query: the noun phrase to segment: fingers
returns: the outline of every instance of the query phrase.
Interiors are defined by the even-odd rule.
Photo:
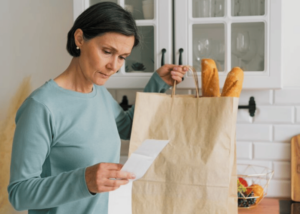
[[[173,80],[174,80],[178,83],[182,82],[183,80],[184,73],[183,75],[181,72],[177,72],[171,71],[171,75]]]
[[[164,70],[166,70],[173,71],[182,73],[184,74],[189,70],[187,66],[181,65],[165,64],[164,66],[163,64]]]
[[[122,185],[124,185],[128,183],[130,178],[131,179],[135,179],[135,175],[132,174],[132,173],[120,171],[121,170],[123,166],[122,164],[108,163],[100,163],[86,168],[85,173],[85,180],[89,191],[93,193],[112,191],[118,188]]]
[[[189,70],[187,66],[180,65],[178,66],[174,66],[172,70],[173,71],[183,74],[183,75]]]
[[[125,185],[129,183],[129,181],[127,180],[114,180],[108,179],[104,181],[104,186],[107,187],[120,187],[121,185]]]
[[[122,164],[108,163],[103,163],[99,164],[100,169],[113,170],[121,170],[123,166]]]
[[[121,170],[123,166],[122,164],[108,163],[102,163],[98,166],[101,168],[99,169],[107,172],[106,176],[107,178],[124,179],[135,179],[135,175],[134,174],[122,171],[119,170]]]
[[[184,77],[185,73],[190,69],[186,66],[184,66],[180,65],[182,66],[177,66],[173,67],[172,71],[171,72],[172,79],[176,81],[177,83],[181,83],[184,79]]]
[[[135,179],[135,175],[131,173],[120,171],[108,171],[108,173],[107,177],[109,178],[124,179]]]
[[[114,187],[109,187],[103,186],[102,190],[100,191],[103,192],[108,192],[113,191],[119,188],[121,186],[116,187],[118,186]]]

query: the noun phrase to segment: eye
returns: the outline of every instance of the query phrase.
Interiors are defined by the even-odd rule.
[[[107,54],[111,54],[111,52],[104,50],[104,53]]]
[[[127,58],[125,57],[120,56],[119,58],[122,60],[125,60]]]

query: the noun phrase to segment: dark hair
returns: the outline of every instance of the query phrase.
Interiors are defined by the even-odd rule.
[[[137,31],[137,27],[135,21],[130,13],[117,4],[112,2],[102,2],[94,5],[85,10],[83,13],[81,13],[75,21],[73,26],[68,33],[67,44],[67,50],[70,54],[72,56],[76,57],[80,56],[80,49],[76,49],[74,34],[77,29],[81,29],[83,32],[84,39],[88,40],[105,33],[110,32],[114,32],[122,34],[128,36],[134,36],[135,38],[134,47],[138,45],[140,39]]]

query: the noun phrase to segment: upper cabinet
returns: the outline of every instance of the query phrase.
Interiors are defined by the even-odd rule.
[[[154,71],[160,67],[162,62],[189,65],[193,66],[197,70],[200,82],[201,76],[201,59],[206,58],[214,59],[218,67],[221,89],[228,73],[234,67],[241,67],[244,71],[245,75],[243,89],[253,89],[282,88],[282,59],[281,54],[282,40],[281,36],[282,32],[282,0],[155,0],[109,0],[119,4],[125,9],[131,12],[137,23],[142,40],[140,45],[134,49],[119,72],[114,75],[107,81],[106,88],[143,88]],[[91,5],[104,0],[74,0],[74,20],[85,9]],[[187,73],[184,81],[180,84],[178,88],[194,88],[194,81],[191,74]]]
[[[281,0],[180,0],[175,0],[175,43],[176,63],[179,63],[180,52],[183,48],[182,57],[182,64],[193,65],[201,77],[201,58],[211,58],[215,60],[219,71],[220,83],[220,87],[223,87],[228,72],[234,67],[241,67],[244,71],[245,76],[244,80],[243,89],[281,88],[281,40]],[[193,82],[192,76],[188,75],[187,80],[180,84],[179,87],[184,88],[188,88]]]

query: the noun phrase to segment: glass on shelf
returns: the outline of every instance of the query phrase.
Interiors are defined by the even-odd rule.
[[[125,5],[124,9],[130,12],[133,16],[135,20],[152,19],[154,19],[154,0],[142,0],[144,1],[138,0],[125,0]]]
[[[118,3],[118,0],[89,0],[89,4],[90,6],[101,2],[111,2]]]
[[[225,55],[225,28],[224,24],[194,24],[193,27],[193,49],[192,47],[193,53],[193,66],[197,71],[201,71],[201,60],[204,58],[209,58],[213,59],[216,63],[218,71],[224,71]]]
[[[265,0],[231,0],[232,6],[232,16],[258,16],[265,15]]]
[[[193,16],[194,18],[203,17],[224,17],[225,5],[225,0],[193,0]]]
[[[232,24],[231,41],[231,67],[241,67],[245,71],[264,71],[265,57],[265,26],[263,22],[258,22],[256,23],[236,23]]]
[[[130,73],[137,72],[141,73],[148,72],[154,72],[154,46],[155,48],[154,41],[154,27],[152,26],[138,26],[138,32],[141,38],[140,43],[137,47],[133,48],[133,49],[129,57],[126,58],[125,65],[125,72]]]

